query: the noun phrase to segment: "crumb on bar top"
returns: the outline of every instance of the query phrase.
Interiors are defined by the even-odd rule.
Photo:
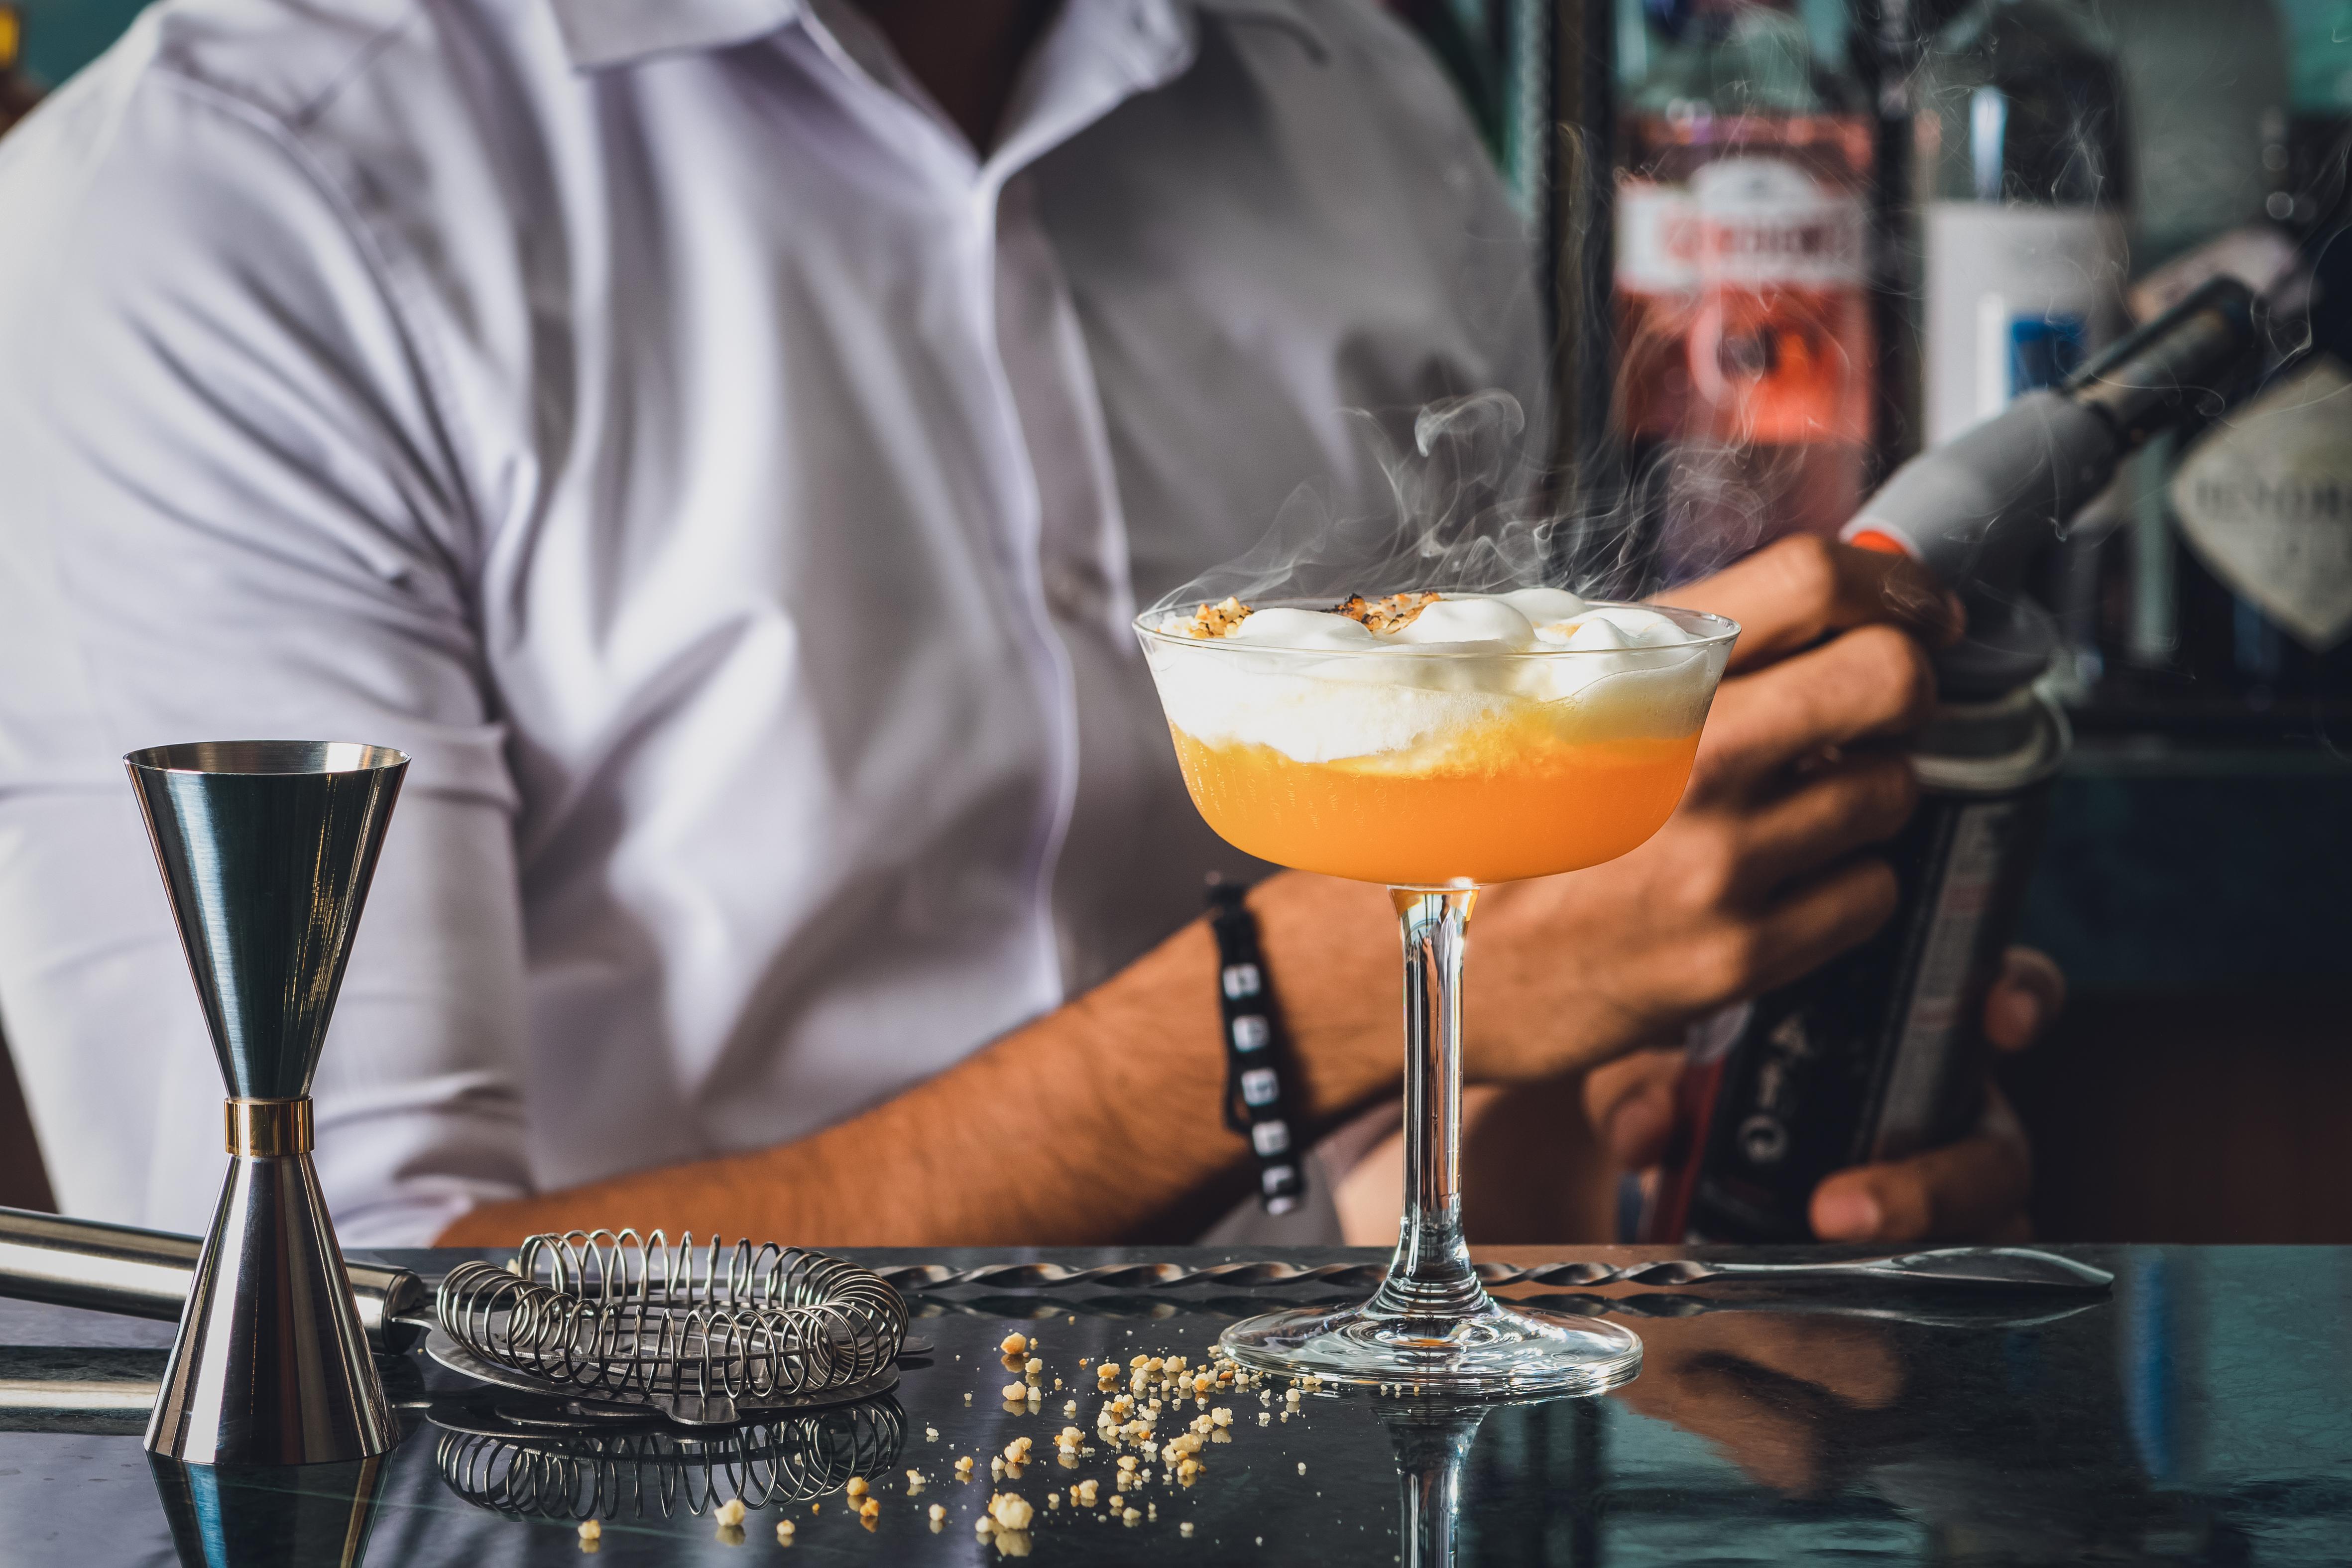
[[[1328,612],[1355,620],[1375,634],[1394,632],[1412,623],[1425,606],[1443,597],[1436,592],[1405,592],[1369,601],[1360,595],[1352,595]],[[1160,627],[1163,632],[1205,640],[1231,637],[1254,610],[1230,595],[1219,604],[1201,603],[1189,617],[1170,616]]]

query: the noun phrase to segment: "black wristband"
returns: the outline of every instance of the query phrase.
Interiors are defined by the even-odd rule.
[[[1207,889],[1212,927],[1220,953],[1220,996],[1227,1068],[1223,1111],[1226,1126],[1247,1136],[1258,1170],[1260,1201],[1266,1213],[1278,1215],[1296,1207],[1307,1193],[1299,1152],[1295,1148],[1286,1041],[1260,950],[1256,921],[1244,901],[1244,889],[1213,880]]]

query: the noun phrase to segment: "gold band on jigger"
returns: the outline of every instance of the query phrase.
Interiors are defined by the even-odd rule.
[[[297,1099],[229,1099],[225,1103],[226,1149],[233,1155],[254,1157],[280,1157],[310,1152],[315,1147],[311,1101],[308,1097]]]

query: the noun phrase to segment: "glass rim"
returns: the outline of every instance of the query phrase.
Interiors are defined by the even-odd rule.
[[[181,742],[141,749],[125,754],[122,763],[140,773],[256,777],[325,777],[383,772],[405,766],[412,759],[404,752],[394,747],[364,742],[272,740],[236,740]]]
[[[1146,611],[1133,617],[1132,627],[1147,641],[1190,648],[1216,649],[1234,653],[1273,654],[1312,658],[1408,657],[1447,659],[1548,659],[1704,651],[1732,644],[1744,629],[1736,622],[1717,614],[1672,605],[1630,601],[1588,600],[1591,609],[1637,609],[1666,616],[1694,631],[1693,622],[1710,628],[1683,643],[1614,648],[1573,648],[1557,646],[1509,650],[1472,644],[1409,644],[1367,647],[1305,648],[1224,637],[1199,638],[1161,630],[1151,622],[1174,611]],[[1328,614],[1328,605],[1317,602],[1277,601],[1253,605],[1253,609],[1319,607]]]

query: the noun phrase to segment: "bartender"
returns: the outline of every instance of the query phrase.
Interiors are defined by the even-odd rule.
[[[510,1241],[531,1229],[655,1223],[811,1244],[1057,1243],[1194,1237],[1251,1190],[1246,1146],[1224,1127],[1215,948],[1196,915],[1205,874],[1254,875],[1190,808],[1129,622],[1139,605],[1245,548],[1302,484],[1339,514],[1382,505],[1381,479],[1342,415],[1497,386],[1539,407],[1544,353],[1528,240],[1446,81],[1404,29],[1360,0],[327,0],[311,5],[166,0],[0,147],[0,1005],[63,1206],[75,1214],[189,1230],[209,1215],[218,1177],[217,1079],[118,757],[189,738],[314,735],[395,745],[415,757],[316,1082],[320,1173],[347,1245]],[[1909,810],[1905,765],[1858,742],[1903,731],[1928,700],[1922,644],[1952,635],[1953,607],[1899,563],[1799,541],[1675,595],[1746,625],[1685,806],[1651,845],[1607,868],[1484,895],[1466,1070],[1502,1096],[1574,1084],[1627,1158],[1654,1154],[1659,1058],[1627,1054],[1860,942],[1893,908],[1892,872],[1870,854]],[[1384,891],[1286,873],[1249,895],[1289,1034],[1302,1143],[1394,1095],[1397,963]],[[1997,1103],[1979,1136],[1926,1160],[1833,1176],[1814,1207],[1825,1234],[1879,1238],[2015,1228],[2026,1152]],[[1994,1033],[2021,1044],[2056,1004],[2054,975],[2026,963],[1993,996]]]

